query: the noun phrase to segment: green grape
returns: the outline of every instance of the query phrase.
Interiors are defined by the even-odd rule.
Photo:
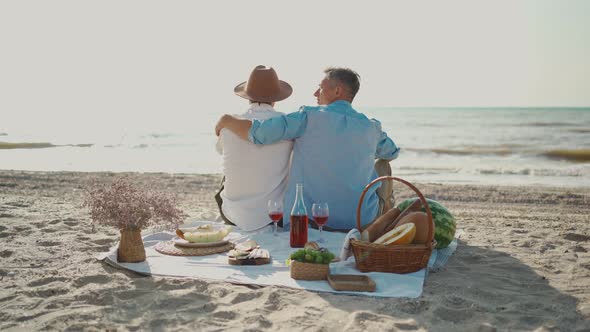
[[[306,254],[305,257],[305,261],[308,262],[313,262],[314,260],[314,259],[310,254]]]
[[[318,255],[317,257],[316,255],[315,262],[317,264],[321,264],[323,263],[323,259],[322,256]]]
[[[301,262],[303,262],[305,257],[305,252],[303,250],[299,250],[291,254],[291,259]]]
[[[320,257],[322,258],[322,262],[325,264],[329,264],[333,259],[336,256],[330,252],[326,250],[326,251],[321,252]]]

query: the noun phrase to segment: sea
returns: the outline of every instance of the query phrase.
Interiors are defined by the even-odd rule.
[[[358,107],[358,110],[381,122],[382,127],[401,149],[399,157],[391,163],[394,175],[415,182],[524,186],[590,187],[590,108],[544,108],[538,107],[516,108],[512,107],[478,108],[469,107],[449,108]],[[153,172],[202,174],[221,173],[221,157],[215,150],[216,137],[213,129],[220,113],[208,113],[189,125],[135,126],[112,128],[108,130],[75,130],[76,124],[52,130],[51,125],[44,130],[30,130],[25,126],[0,126],[0,170],[110,172]]]

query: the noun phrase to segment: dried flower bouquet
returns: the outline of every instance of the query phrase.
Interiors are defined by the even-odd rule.
[[[96,185],[87,189],[83,205],[89,208],[92,221],[98,224],[115,227],[121,231],[121,240],[119,248],[119,261],[130,262],[139,262],[145,260],[145,251],[141,237],[140,230],[153,225],[161,225],[175,228],[179,226],[186,216],[182,211],[176,207],[176,199],[172,195],[152,190],[139,189],[125,177],[121,177],[114,180],[109,187]]]

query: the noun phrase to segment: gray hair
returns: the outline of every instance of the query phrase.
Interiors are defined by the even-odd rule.
[[[338,67],[330,67],[324,70],[327,79],[332,81],[336,81],[342,84],[350,94],[351,100],[355,97],[360,88],[360,75],[354,71],[348,68]]]

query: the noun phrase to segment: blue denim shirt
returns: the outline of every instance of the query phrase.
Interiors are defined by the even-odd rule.
[[[356,211],[360,196],[366,185],[377,177],[374,167],[374,159],[394,160],[398,155],[399,149],[381,128],[380,122],[374,119],[369,119],[363,114],[356,111],[349,102],[340,100],[327,105],[311,107],[303,106],[299,111],[266,120],[253,120],[248,139],[256,144],[270,144],[283,140],[294,140],[293,155],[287,189],[284,201],[284,225],[288,228],[290,211],[294,202],[297,182],[303,184],[305,204],[309,218],[313,218],[311,208],[312,202],[328,202],[330,213],[327,226],[338,229],[350,229],[356,227]],[[378,198],[376,194],[377,184],[367,192],[361,211],[361,224],[366,224],[375,218],[378,207]]]

